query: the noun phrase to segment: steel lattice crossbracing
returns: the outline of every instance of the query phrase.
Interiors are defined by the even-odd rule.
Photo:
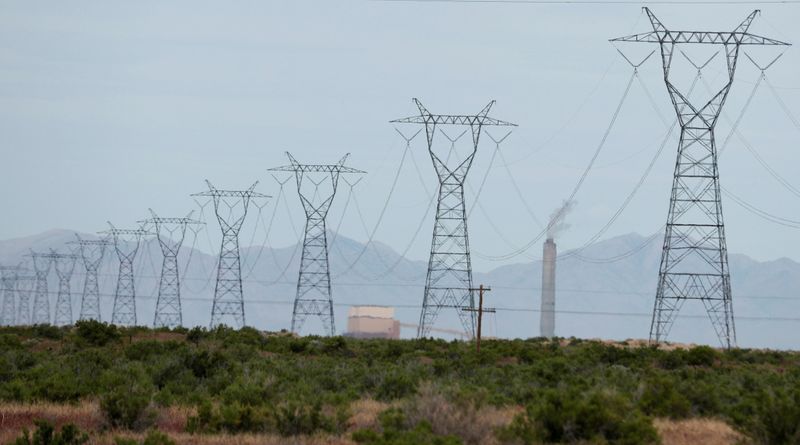
[[[78,245],[80,254],[85,270],[85,274],[83,290],[79,315],[79,320],[101,320],[100,297],[98,275],[98,271],[105,253],[106,247],[111,243],[108,239],[86,240],[82,239],[76,234],[77,240],[73,243]]]
[[[30,297],[34,290],[36,280],[35,276],[27,275],[18,276],[16,290],[18,299],[17,300],[17,311],[16,324],[20,326],[26,326],[31,324],[31,314]]]
[[[71,286],[71,280],[72,276],[78,256],[74,254],[63,254],[52,251],[52,257],[55,271],[58,278],[59,287],[57,295],[54,319],[53,324],[57,326],[66,326],[73,324],[72,311]]]
[[[5,326],[13,326],[17,324],[16,311],[17,284],[21,267],[17,266],[0,266],[0,278],[2,286],[2,312],[0,312],[0,325]]]
[[[686,300],[699,300],[703,303],[721,344],[728,348],[736,345],[736,338],[725,232],[722,209],[716,146],[714,131],[723,106],[732,86],[741,45],[788,45],[782,42],[750,34],[748,30],[758,12],[754,12],[732,32],[668,31],[649,9],[645,8],[653,28],[653,32],[615,39],[612,41],[635,42],[652,42],[660,45],[665,83],[678,117],[681,130],[667,222],[650,334],[650,341],[657,343],[666,339],[679,311]],[[727,65],[727,82],[709,101],[699,106],[693,103],[670,81],[670,68],[677,44],[720,44],[724,46]]]
[[[337,164],[324,165],[320,164],[300,164],[287,152],[291,165],[269,169],[272,171],[294,172],[298,193],[306,215],[306,222],[296,294],[293,307],[291,330],[296,333],[300,332],[308,316],[316,316],[320,318],[325,331],[331,335],[335,335],[335,325],[331,287],[328,244],[326,225],[326,217],[336,193],[340,174],[357,174],[365,172],[344,166],[349,154],[345,155]],[[319,186],[323,181],[315,182],[305,175],[315,173],[328,174],[332,190],[328,196],[320,196]],[[310,197],[303,193],[303,179],[309,179],[316,185],[314,194]]]
[[[154,318],[154,328],[165,327],[173,328],[183,325],[180,292],[180,277],[177,257],[185,237],[187,226],[191,224],[202,224],[201,222],[191,219],[192,211],[185,217],[159,217],[150,209],[152,217],[143,222],[154,226],[163,257],[157,300]]]
[[[222,237],[210,325],[212,328],[224,324],[225,320],[232,318],[235,327],[241,328],[246,324],[244,306],[239,245],[239,232],[245,220],[251,199],[270,197],[254,191],[258,182],[254,183],[249,189],[241,191],[220,190],[215,188],[210,182],[206,181],[210,190],[193,195],[209,197],[213,200],[216,215],[222,231]],[[227,215],[221,206],[225,206],[228,210]]]
[[[49,300],[48,282],[47,277],[51,268],[52,262],[51,254],[38,253],[31,251],[30,255],[34,268],[36,282],[33,309],[32,322],[34,325],[50,323]]]
[[[150,233],[142,229],[119,229],[110,224],[111,228],[104,233],[112,237],[114,245],[119,261],[118,278],[115,291],[111,322],[116,325],[127,326],[137,326],[137,320],[134,263],[142,238]]]
[[[421,314],[417,335],[422,338],[427,336],[442,308],[451,308],[455,310],[466,332],[475,335],[474,312],[461,310],[465,308],[474,308],[473,284],[466,211],[464,196],[464,183],[478,148],[481,131],[484,126],[516,126],[511,123],[487,117],[494,100],[476,115],[432,115],[417,99],[413,99],[421,115],[395,120],[391,122],[421,124],[425,126],[428,150],[439,180],[438,201]],[[433,148],[433,141],[437,125],[463,125],[471,127],[473,148],[466,158],[449,162],[436,155]]]

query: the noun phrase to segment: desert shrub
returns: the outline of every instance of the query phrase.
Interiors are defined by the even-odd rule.
[[[207,336],[207,332],[205,328],[197,326],[189,330],[186,337],[187,341],[192,343],[197,344]]]
[[[39,337],[48,339],[53,340],[61,340],[64,336],[64,330],[56,326],[51,325],[47,324],[41,324],[33,326],[34,333]]]
[[[155,412],[152,401],[154,389],[148,377],[141,366],[130,365],[106,372],[101,379],[101,383],[105,390],[100,397],[100,408],[108,423],[114,427],[141,430],[151,425],[155,419]]]
[[[86,443],[89,439],[86,433],[81,432],[74,424],[67,424],[62,427],[60,431],[56,431],[52,424],[42,420],[35,421],[36,428],[32,436],[27,429],[24,429],[22,435],[13,442],[13,445],[81,445]]]
[[[479,445],[491,442],[494,435],[494,430],[498,425],[493,424],[491,416],[487,415],[488,408],[482,407],[481,397],[473,393],[463,397],[449,397],[438,387],[430,383],[425,383],[420,386],[417,394],[403,402],[401,408],[405,419],[410,425],[429,424],[436,435],[459,437],[467,445]]]
[[[273,420],[270,412],[265,408],[244,405],[235,402],[214,406],[208,400],[197,408],[197,415],[188,417],[187,431],[194,433],[260,433],[274,430]]]
[[[416,390],[417,383],[414,378],[406,373],[394,371],[384,373],[376,389],[375,397],[379,400],[393,400],[402,398],[413,394]]]
[[[429,423],[422,422],[410,427],[404,415],[399,409],[394,408],[382,412],[379,416],[382,431],[378,432],[370,429],[362,429],[352,433],[352,439],[359,444],[370,445],[459,445],[463,443],[456,436],[438,435],[434,433]]]
[[[691,403],[677,388],[672,379],[669,378],[663,377],[655,377],[644,381],[643,386],[642,393],[639,399],[638,404],[642,411],[648,415],[658,417],[666,417],[678,419],[688,417],[691,413]]]
[[[76,330],[75,331],[79,343],[91,346],[104,346],[111,342],[119,341],[121,334],[116,326],[94,320],[81,320],[75,323]]]
[[[614,444],[650,444],[659,442],[659,437],[650,419],[641,413],[628,399],[614,392],[601,390],[593,390],[582,392],[573,389],[565,390],[555,390],[551,389],[543,392],[540,400],[527,406],[525,412],[517,415],[509,426],[499,429],[498,438],[509,441],[519,441],[526,444],[541,443],[564,443],[584,441],[599,442]]]
[[[686,356],[686,361],[689,365],[696,366],[710,366],[714,365],[715,361],[720,358],[720,354],[714,349],[708,346],[695,346],[687,351]]]
[[[293,403],[289,403],[277,408],[273,413],[276,429],[279,434],[283,436],[309,435],[321,431],[329,431],[333,430],[333,425],[330,419],[322,413],[322,408],[320,404],[316,403],[310,406]]]
[[[796,388],[789,391],[762,391],[754,395],[755,403],[750,405],[750,411],[740,411],[734,415],[734,421],[741,429],[758,443],[769,444],[783,444],[796,445],[800,444],[800,389]]]

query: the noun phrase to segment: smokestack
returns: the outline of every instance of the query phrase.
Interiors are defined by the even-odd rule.
[[[553,338],[555,334],[555,286],[556,268],[557,246],[552,237],[548,237],[543,246],[542,278],[541,301],[540,324],[540,337]]]

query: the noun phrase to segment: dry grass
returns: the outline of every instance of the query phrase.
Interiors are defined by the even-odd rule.
[[[42,419],[59,426],[72,422],[82,430],[95,431],[101,428],[104,422],[103,417],[97,404],[93,402],[85,402],[76,405],[43,403],[29,404],[3,403],[0,407],[0,443],[8,443],[14,438],[18,436],[23,428],[31,429],[35,420]]]
[[[694,419],[678,420],[656,419],[654,422],[655,426],[661,437],[663,445],[692,445],[696,444],[711,445],[732,445],[742,443],[747,439],[741,434],[732,429],[729,425],[719,420],[713,419]]]
[[[410,424],[424,420],[433,424],[435,433],[459,436],[466,445],[494,445],[498,443],[494,435],[495,428],[509,424],[521,408],[500,409],[489,407],[455,404],[433,386],[423,384],[417,396],[399,406],[405,413]],[[97,403],[93,401],[86,401],[79,404],[0,404],[0,443],[9,443],[19,436],[23,428],[32,429],[35,419],[44,419],[59,427],[72,422],[82,430],[92,433],[90,444],[103,445],[114,445],[114,437],[127,437],[141,439],[144,435],[121,431],[106,431],[106,425]],[[178,444],[217,445],[354,445],[348,438],[324,435],[285,438],[275,435],[248,434],[232,435],[192,435],[185,432],[187,418],[194,413],[192,408],[171,407],[160,410],[154,428],[170,435]],[[713,419],[695,419],[679,420],[657,419],[654,423],[665,445],[731,445],[746,442],[746,437],[734,430],[724,422]],[[351,416],[348,422],[348,432],[365,428],[380,430],[378,415],[393,405],[369,399],[355,401],[350,408]]]
[[[494,433],[497,427],[507,425],[520,410],[519,408],[510,408],[502,409],[486,406],[479,407],[469,403],[458,405],[448,400],[446,396],[432,385],[422,385],[417,395],[405,404],[403,411],[406,413],[407,419],[412,425],[424,420],[430,423],[435,433],[445,435],[452,435],[460,437],[466,445],[492,445],[498,443]]]
[[[93,401],[86,401],[79,404],[55,404],[45,403],[27,404],[5,403],[0,406],[0,444],[10,443],[21,434],[23,428],[34,429],[34,420],[43,419],[59,427],[73,422],[80,430],[90,432],[90,445],[113,445],[115,436],[142,439],[145,434],[136,434],[126,431],[107,431],[105,421],[97,403]],[[287,438],[275,435],[242,434],[238,435],[192,435],[185,432],[188,417],[194,413],[192,408],[172,407],[159,410],[154,427],[167,434],[179,444],[216,445],[354,445],[353,441],[343,438],[322,435],[309,437],[297,437]],[[373,425],[376,421],[377,415],[386,406],[377,402],[365,400],[354,404],[354,417],[350,420],[361,422],[365,427]]]
[[[285,437],[275,435],[249,434],[227,435],[223,434],[213,435],[194,435],[186,433],[179,433],[168,435],[179,445],[357,445],[353,441],[343,438],[326,435]],[[115,433],[109,433],[94,437],[90,443],[92,445],[114,445],[114,437],[134,438],[140,441],[144,438],[144,434]]]
[[[45,420],[59,427],[71,422],[83,431],[94,432],[101,431],[107,426],[97,402],[93,401],[85,401],[78,404],[59,404],[43,403],[27,404],[5,403],[0,406],[0,443],[4,444],[19,436],[23,428],[33,429],[35,420]],[[189,408],[171,407],[159,410],[154,427],[168,434],[185,432],[188,417],[193,414],[194,410]]]
[[[348,431],[352,432],[361,429],[370,429],[377,430],[379,427],[378,415],[392,405],[370,399],[364,399],[352,403],[350,406],[351,415],[348,424]]]

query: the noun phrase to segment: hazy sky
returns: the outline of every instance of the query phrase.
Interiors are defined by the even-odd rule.
[[[188,195],[203,190],[206,177],[220,188],[243,188],[260,179],[259,191],[276,196],[278,188],[266,168],[286,164],[286,149],[302,162],[332,163],[350,151],[350,165],[367,171],[341,223],[342,234],[365,241],[385,202],[405,146],[388,120],[416,114],[411,97],[419,97],[433,113],[476,113],[491,99],[498,100],[490,115],[520,124],[500,148],[469,224],[477,269],[498,265],[484,257],[502,255],[529,242],[541,229],[516,194],[508,173],[512,173],[532,213],[541,221],[567,196],[600,141],[632,72],[607,39],[651,28],[638,5],[582,5],[485,4],[357,1],[209,2],[204,1],[0,2],[0,131],[4,162],[0,179],[5,198],[0,238],[20,237],[57,227],[90,232],[104,229],[106,219],[124,227],[145,216],[149,206],[164,216],[181,216],[196,206]],[[653,56],[641,69],[605,146],[580,192],[560,249],[579,246],[598,232],[623,202],[655,154],[674,115],[664,88],[659,58]],[[437,182],[421,136],[414,141],[375,239],[405,251],[422,220],[422,227],[407,253],[411,258],[427,258],[433,215],[424,216]],[[762,82],[739,127],[742,136],[774,171],[799,188],[800,132]],[[732,137],[720,162],[722,185],[752,205],[787,219],[800,220],[799,200],[760,165],[738,137]],[[678,136],[674,132],[640,191],[603,237],[635,231],[648,235],[660,229],[666,217]],[[723,197],[729,249],[765,260],[785,256],[798,259],[798,230],[768,223]],[[703,6],[654,5],[653,10],[669,28],[731,31],[754,7],[746,5]],[[764,10],[751,29],[754,33],[800,43],[800,5],[762,5]],[[790,111],[800,117],[800,56],[791,48],[766,74]],[[724,111],[731,121],[739,115],[760,73],[742,56],[735,86]],[[496,147],[484,136],[471,174],[467,203],[472,204]],[[269,243],[283,247],[296,241],[284,203],[279,204]],[[338,226],[348,192],[344,184],[331,212],[329,226]],[[705,71],[707,82],[719,84],[725,60],[718,56]],[[618,44],[634,60],[657,48],[652,44]],[[294,191],[286,195],[295,225],[303,221],[299,202]],[[747,52],[764,63],[778,53],[769,49],[748,47]],[[687,81],[691,80],[689,64],[680,56],[674,62]],[[699,61],[717,49],[689,48],[689,54]],[[717,137],[721,146],[731,129],[723,117]],[[527,254],[508,261],[519,261],[540,256],[539,242]],[[247,244],[257,227],[253,218],[244,230]],[[702,81],[694,89],[701,96],[709,96]],[[505,129],[488,129],[495,138],[503,136]],[[436,147],[447,149],[446,140],[439,136]],[[650,104],[650,93],[666,123]],[[418,128],[397,125],[410,134]],[[276,210],[268,205],[266,219]]]

